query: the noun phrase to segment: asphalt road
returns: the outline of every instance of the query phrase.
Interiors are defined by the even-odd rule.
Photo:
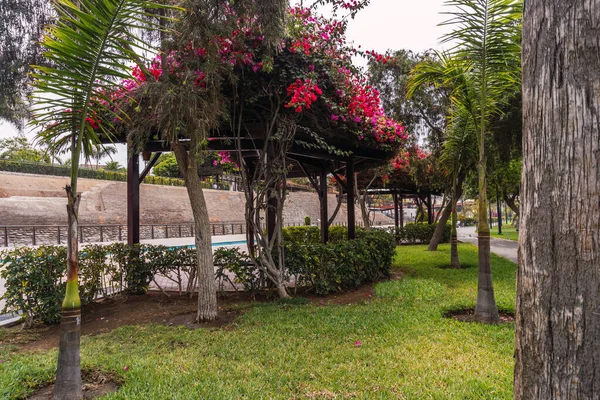
[[[504,239],[492,238],[490,244],[492,252],[498,255],[506,258],[516,263],[517,261],[518,242]],[[477,245],[477,235],[474,227],[457,228],[458,241],[471,243]]]

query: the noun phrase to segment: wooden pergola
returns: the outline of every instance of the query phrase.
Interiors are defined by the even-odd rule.
[[[330,173],[342,187],[347,196],[348,238],[355,239],[355,171],[386,163],[392,153],[377,149],[371,146],[360,146],[354,137],[344,140],[339,136],[327,135],[328,144],[339,150],[337,154],[312,148],[308,149],[302,144],[308,138],[298,134],[287,154],[287,161],[291,168],[287,177],[307,177],[316,191],[320,200],[321,240],[325,243],[328,239],[327,221],[328,217],[327,190],[327,177]],[[146,142],[142,151],[144,159],[148,161],[143,171],[139,174],[139,159],[140,149],[134,149],[128,143],[127,189],[127,240],[130,245],[140,243],[140,184],[157,161],[161,153],[171,151],[164,141],[157,138]],[[252,159],[256,159],[264,148],[265,140],[260,127],[255,127],[243,137],[236,137],[231,134],[212,137],[207,146],[207,151],[229,151],[233,154],[241,155],[248,166],[252,163]],[[268,235],[272,237],[275,230],[275,216],[273,207],[267,207],[266,222]],[[117,142],[127,143],[123,135]],[[185,139],[180,142],[186,144]]]

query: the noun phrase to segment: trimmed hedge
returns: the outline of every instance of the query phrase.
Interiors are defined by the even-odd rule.
[[[436,228],[437,224],[424,224],[420,223],[418,224],[410,223],[397,229],[393,228],[391,229],[395,231],[396,242],[399,244],[404,243],[414,244],[419,243],[426,244],[430,242]],[[441,242],[446,243],[450,241],[451,237],[451,224],[446,224]]]
[[[57,176],[70,176],[71,171],[70,167],[38,163],[17,162],[6,160],[0,160],[0,171],[24,173]],[[92,169],[80,168],[78,176],[82,178],[118,181],[127,182],[127,173],[115,171],[110,171],[102,169]],[[144,180],[144,183],[151,184],[178,186],[185,186],[185,182],[181,179],[147,175]],[[203,183],[203,187],[207,188],[211,188],[211,183]]]
[[[297,284],[313,288],[316,293],[323,295],[349,288],[357,287],[365,283],[373,282],[388,276],[395,251],[396,244],[393,235],[386,231],[378,229],[369,230],[357,229],[357,238],[353,240],[346,240],[347,228],[343,227],[330,227],[330,241],[326,244],[319,243],[319,229],[315,227],[294,227],[284,229],[284,246],[286,267],[290,275],[295,276]],[[301,235],[299,231],[304,231]]]

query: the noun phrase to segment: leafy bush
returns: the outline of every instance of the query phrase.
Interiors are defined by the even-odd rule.
[[[282,230],[283,236],[283,241],[286,242],[304,243],[308,242],[313,243],[319,242],[320,238],[320,229],[315,226],[290,226],[292,227],[287,227]]]
[[[420,243],[429,243],[435,230],[437,223],[433,224],[424,224],[420,223],[416,224],[410,223],[395,230],[395,234],[397,243],[407,243],[411,244]],[[449,241],[451,237],[451,227],[448,223],[445,227],[441,242],[444,243]]]
[[[311,224],[311,217],[309,216],[305,216],[304,223],[305,226],[310,226]]]
[[[217,269],[215,274],[221,290],[223,289],[223,283],[227,280],[237,291],[236,283],[242,284],[244,290],[251,292],[253,297],[260,286],[262,278],[258,270],[247,253],[242,252],[236,247],[230,248],[220,247],[214,253],[214,262]],[[234,281],[232,281],[226,271],[228,271],[234,274]]]
[[[346,240],[347,230],[343,227],[335,227],[333,232],[336,239],[324,244],[318,242],[318,238],[314,240],[293,240],[302,236],[289,235],[284,242],[285,257],[286,267],[291,275],[295,276],[297,284],[312,287],[316,293],[323,295],[349,288],[356,287],[368,282],[372,282],[389,275],[392,258],[395,252],[395,243],[393,235],[383,230],[357,230],[357,238],[353,240]],[[311,235],[307,238],[315,238]]]

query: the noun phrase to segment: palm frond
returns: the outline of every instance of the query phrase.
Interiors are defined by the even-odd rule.
[[[121,114],[107,94],[114,90],[119,80],[130,77],[129,71],[133,62],[141,58],[137,53],[147,53],[153,50],[137,36],[140,29],[159,29],[155,18],[148,18],[151,11],[161,8],[174,9],[152,1],[140,0],[78,0],[77,5],[69,0],[56,0],[55,10],[58,17],[56,23],[49,27],[42,41],[46,58],[51,61],[52,67],[38,66],[34,78],[35,96],[34,123],[43,126],[37,139],[49,145],[51,151],[65,150],[74,142],[73,164],[75,169],[81,152],[88,158],[99,142],[98,134],[91,126],[90,119],[95,120],[99,114]],[[105,120],[100,126],[103,133],[110,136],[112,120]]]

